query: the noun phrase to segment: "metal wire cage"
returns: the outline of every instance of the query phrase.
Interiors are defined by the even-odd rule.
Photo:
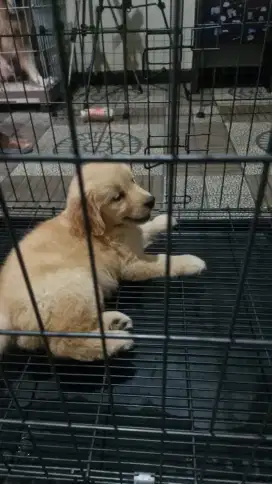
[[[9,66],[9,76],[4,75],[5,70],[1,70],[1,80],[0,101],[5,102],[7,98],[10,104],[48,103],[60,97],[60,82],[61,76],[57,46],[53,29],[53,25],[51,1],[39,0],[31,2],[27,0],[2,0],[0,8],[2,21],[5,25],[5,31],[2,24],[1,51],[1,57]],[[63,2],[59,2],[62,21],[65,22],[65,6]]]
[[[130,70],[125,68],[126,82],[120,87],[110,86],[105,63],[103,91],[93,89],[84,75],[84,85],[79,94],[73,95],[69,72],[69,59],[65,53],[65,35],[57,2],[51,2],[66,98],[60,117],[54,121],[49,112],[47,120],[52,142],[35,140],[35,153],[26,157],[0,155],[5,175],[0,186],[1,219],[0,248],[2,262],[13,244],[37,322],[36,332],[0,329],[0,336],[34,336],[42,339],[43,351],[28,352],[12,347],[2,355],[0,367],[0,475],[4,482],[21,482],[150,483],[269,483],[272,476],[271,443],[271,290],[272,286],[271,263],[272,251],[270,189],[269,184],[272,138],[267,127],[265,151],[255,154],[250,149],[253,121],[248,123],[249,136],[244,153],[235,148],[232,127],[237,115],[235,97],[227,111],[230,127],[224,147],[212,145],[214,116],[220,116],[216,96],[216,71],[210,88],[195,97],[182,78],[182,56],[184,49],[199,50],[199,45],[184,40],[184,2],[172,1],[169,23],[160,30],[150,28],[146,16],[144,66],[150,61],[149,35],[160,36],[168,46],[169,82],[157,88],[150,79],[154,75],[162,75],[161,65],[156,73],[144,70],[144,80],[141,94],[135,77],[133,87],[129,83]],[[137,179],[159,196],[153,215],[167,213],[167,234],[161,234],[147,250],[149,254],[166,253],[164,277],[143,281],[121,282],[118,290],[106,304],[106,309],[126,313],[133,321],[133,349],[110,358],[105,345],[112,335],[103,329],[92,230],[92,218],[89,214],[82,170],[86,162],[105,162],[105,154],[111,163],[122,161],[131,164]],[[48,331],[41,315],[34,282],[29,275],[20,240],[40,222],[57,215],[64,207],[72,172],[77,176],[88,252],[88,269],[92,273],[98,313],[97,334]],[[100,340],[103,356],[98,362],[58,358],[52,352],[52,340],[58,337],[64,339]],[[170,277],[174,255],[193,253],[206,261],[208,270],[199,277]],[[114,106],[120,127],[107,123],[101,127],[90,120],[84,127],[79,123],[78,110],[85,105]],[[139,115],[144,112],[146,144],[137,154],[133,152],[134,121]],[[106,54],[104,41],[107,35],[120,35],[120,26],[109,29],[100,20],[89,35],[99,33],[102,53]],[[127,6],[124,1],[117,11],[123,15],[122,44],[126,65]],[[113,141],[122,129],[128,136],[127,152]],[[250,117],[255,115],[261,77],[257,75]],[[29,113],[28,129],[35,131],[38,113]],[[192,145],[192,139],[204,138],[205,146]],[[198,115],[209,98],[209,104],[204,113],[208,121]],[[19,125],[20,115],[11,116],[14,126]],[[254,176],[255,189],[249,187],[249,176]],[[97,18],[101,12],[102,2],[98,2]],[[136,89],[141,99],[133,102]],[[54,179],[52,169],[58,174],[58,184]],[[177,225],[172,227],[172,216],[177,218]],[[91,51],[98,49],[93,38]],[[82,30],[75,41],[82,42]],[[84,70],[86,50],[81,59]],[[184,122],[187,126],[183,144]],[[264,105],[270,105],[267,94]],[[233,89],[239,91],[238,83]]]

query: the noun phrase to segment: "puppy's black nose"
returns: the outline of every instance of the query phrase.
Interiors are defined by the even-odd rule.
[[[147,199],[144,205],[149,208],[152,209],[154,207],[155,203],[155,197],[151,195],[147,198]]]

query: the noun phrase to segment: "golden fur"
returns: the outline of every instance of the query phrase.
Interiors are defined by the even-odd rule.
[[[144,253],[144,249],[158,233],[166,230],[167,216],[162,214],[151,221],[140,224],[149,218],[153,203],[152,196],[135,183],[130,168],[126,164],[95,163],[85,165],[82,170],[89,218],[92,229],[92,238],[99,285],[100,302],[103,310],[105,296],[117,288],[119,280],[144,280],[165,275],[165,254],[153,255]],[[45,329],[49,331],[88,332],[98,332],[98,323],[95,296],[82,215],[81,201],[77,178],[74,178],[70,186],[65,210],[58,216],[39,225],[19,243]],[[15,252],[12,250],[3,267],[0,277],[0,329],[38,330],[37,322]],[[91,360],[104,358],[100,339],[59,337],[50,337],[48,341],[53,354],[62,357],[69,357],[80,360]],[[107,339],[107,351],[109,355],[131,347],[133,343],[128,330],[132,328],[132,322],[128,316],[116,311],[105,311],[102,315],[105,332],[126,336],[125,340]],[[199,258],[189,255],[171,256],[171,276],[197,274],[205,268],[205,263]],[[20,348],[35,349],[42,345],[42,338],[34,336],[19,336],[15,339]],[[10,340],[9,336],[0,336],[0,352],[4,350]]]

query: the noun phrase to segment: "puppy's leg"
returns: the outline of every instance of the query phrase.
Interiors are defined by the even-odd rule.
[[[126,329],[128,330],[133,328],[133,324],[131,319],[126,315],[125,314],[118,311],[107,311],[102,313],[102,317],[105,331],[110,331],[118,329],[124,330]]]
[[[164,277],[166,273],[166,254],[151,255],[145,254],[143,258],[139,259],[123,268],[121,279],[135,281],[140,280],[146,280],[151,278]],[[192,255],[178,255],[176,256],[170,256],[170,273],[171,277],[183,275],[192,275],[199,274],[207,267],[204,261],[197,257]]]
[[[82,361],[89,361],[103,359],[104,357],[103,347],[101,337],[97,338],[67,338],[49,338],[50,349],[55,356],[71,358]],[[133,346],[133,340],[129,339],[130,333],[124,329],[129,329],[132,327],[132,323],[129,317],[122,313],[115,311],[111,311],[102,313],[102,316],[104,331],[110,333],[114,336],[120,336],[126,339],[106,339],[105,344],[106,342],[107,355],[110,356],[129,349]],[[93,323],[86,322],[80,325],[80,331],[85,332],[90,332],[90,327],[92,327]],[[62,330],[71,332],[74,330],[71,324],[68,330],[68,327]],[[92,334],[99,336],[101,335],[98,329],[95,331],[91,331]]]
[[[14,76],[14,70],[8,63],[4,57],[0,55],[0,81],[7,81],[13,74]]]
[[[132,320],[125,314],[117,311],[107,311],[102,314],[102,317],[105,331],[117,336],[125,336],[129,338],[129,334],[128,330],[132,330],[133,326]],[[106,344],[108,355],[111,355],[120,351],[128,350],[132,347],[134,343],[132,339],[113,339],[109,339]]]
[[[143,237],[144,247],[146,247],[151,244],[156,236],[161,233],[167,231],[168,218],[167,214],[163,214],[154,218],[153,220],[146,223],[141,226],[140,227],[142,231]],[[172,227],[175,227],[177,224],[176,218],[172,217]]]
[[[33,52],[19,52],[18,55],[21,68],[25,71],[30,81],[42,87],[46,87],[50,84],[52,83],[52,79],[50,77],[45,79],[40,75],[35,63],[35,60]]]
[[[11,330],[12,328],[9,321],[8,317],[5,314],[1,313],[0,314],[0,329],[4,331],[7,330]],[[9,335],[1,334],[0,337],[0,357],[8,345],[11,339],[11,336]]]

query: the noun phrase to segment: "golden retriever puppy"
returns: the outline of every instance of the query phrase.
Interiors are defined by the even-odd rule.
[[[120,280],[131,280],[138,281],[165,276],[166,254],[151,255],[144,252],[144,248],[158,233],[166,230],[167,222],[167,215],[161,215],[148,222],[155,201],[153,196],[136,184],[129,166],[124,164],[92,163],[83,166],[82,171],[96,265],[101,309],[104,310],[104,297],[116,289]],[[20,246],[43,323],[46,331],[71,332],[87,332],[99,334],[98,316],[85,232],[78,181],[75,177],[70,186],[65,210],[58,216],[39,225],[20,242]],[[0,277],[0,328],[18,330],[38,330],[38,325],[15,252],[13,249],[4,264]],[[103,358],[103,350],[100,338],[85,338],[51,337],[48,341],[52,353],[59,357],[68,357],[79,360],[93,360]],[[133,344],[129,331],[132,327],[132,322],[128,315],[115,311],[106,311],[101,314],[105,331],[117,336],[122,335],[125,339],[107,339],[106,344],[108,355],[112,355],[122,350],[129,349]],[[200,274],[205,268],[205,262],[193,255],[171,255],[171,276]],[[20,336],[14,338],[20,347],[35,350],[44,343],[40,336]],[[4,350],[11,338],[5,335],[0,335],[0,353]]]

